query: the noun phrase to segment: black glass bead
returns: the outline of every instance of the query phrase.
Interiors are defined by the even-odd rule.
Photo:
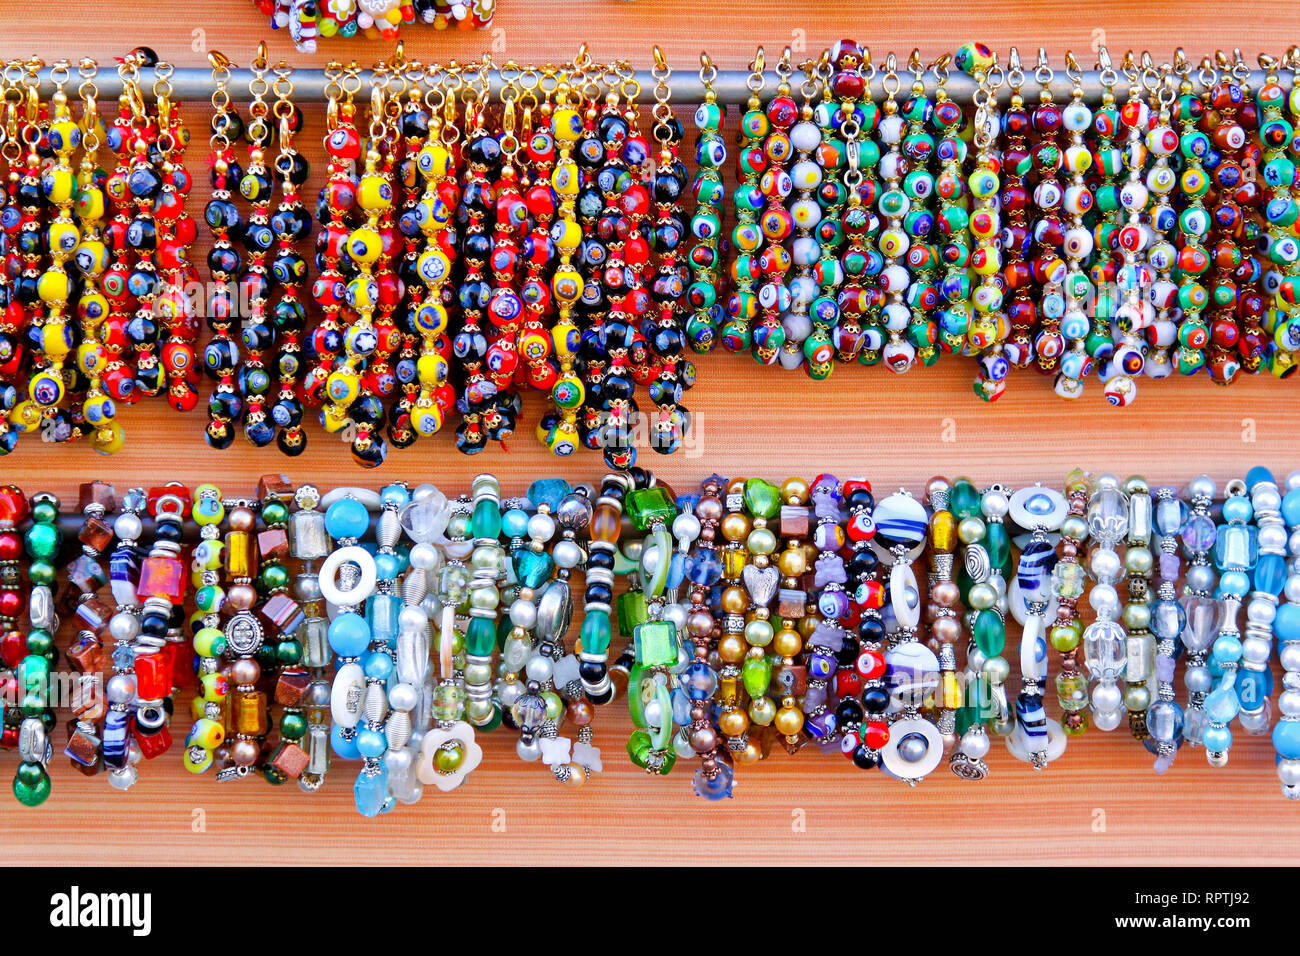
[[[835,710],[836,721],[838,726],[843,726],[847,724],[858,724],[862,722],[864,715],[864,711],[860,703],[852,698],[845,698],[840,701]]]
[[[884,685],[869,685],[863,689],[861,697],[863,707],[871,714],[881,714],[888,708],[890,697],[889,692]]]
[[[860,744],[854,749],[852,756],[852,761],[855,766],[863,770],[871,770],[875,769],[880,765],[881,759],[879,753],[871,751],[864,745]]]
[[[880,618],[874,617],[863,617],[858,626],[858,637],[864,643],[879,643],[883,641],[885,633],[884,625]]]

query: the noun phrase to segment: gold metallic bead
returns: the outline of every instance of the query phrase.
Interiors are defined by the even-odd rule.
[[[809,483],[802,478],[792,477],[783,482],[781,490],[783,499],[789,504],[804,504],[808,500],[809,490]]]
[[[772,646],[774,653],[783,658],[792,658],[801,652],[803,644],[803,638],[798,632],[788,629],[781,629],[775,636]]]
[[[772,723],[776,715],[776,707],[773,701],[766,697],[761,697],[751,701],[749,709],[749,716],[753,722],[762,726],[766,726]]]
[[[796,707],[782,707],[777,713],[775,719],[775,727],[782,734],[788,737],[796,735],[803,728],[804,716]]]
[[[741,636],[732,634],[722,637],[719,643],[719,657],[726,663],[736,664],[743,660],[748,650],[748,645]]]
[[[745,733],[750,724],[749,717],[743,709],[738,707],[728,710],[724,710],[719,716],[719,730],[728,737],[735,737]]]

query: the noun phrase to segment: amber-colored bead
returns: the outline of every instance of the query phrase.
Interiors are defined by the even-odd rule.
[[[747,537],[751,528],[749,519],[741,513],[731,513],[722,518],[721,527],[724,538],[730,541],[742,541]]]
[[[940,552],[947,553],[954,551],[957,541],[955,516],[950,512],[945,510],[935,512],[931,519],[930,530],[931,543],[933,550]]]
[[[724,612],[730,614],[739,614],[744,613],[748,605],[748,599],[743,589],[736,587],[725,588],[721,597],[721,607]]]
[[[257,691],[242,691],[233,695],[232,714],[236,733],[249,736],[261,736],[267,732],[267,706],[265,694]]]
[[[803,504],[808,500],[809,490],[809,483],[800,477],[790,477],[782,485],[782,497],[787,503],[796,504]]]
[[[614,543],[619,539],[620,524],[619,513],[616,507],[607,503],[597,503],[590,524],[590,536],[592,541]]]

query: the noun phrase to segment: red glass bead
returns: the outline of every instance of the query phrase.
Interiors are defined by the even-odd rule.
[[[863,679],[856,669],[840,668],[835,675],[835,693],[839,698],[856,697],[861,691],[863,684]]]
[[[874,750],[881,750],[889,740],[889,728],[886,723],[878,721],[869,721],[864,723],[860,731],[863,744]]]
[[[151,556],[144,559],[141,565],[140,578],[137,590],[139,598],[159,597],[167,599],[174,605],[183,603],[186,591],[186,579],[184,563],[178,558]]]
[[[135,659],[135,671],[138,697],[142,700],[150,701],[163,699],[171,691],[171,662],[166,655],[159,653],[137,655]]]
[[[0,636],[0,655],[6,666],[12,669],[17,667],[27,653],[26,642],[23,634],[18,631],[9,631]]]
[[[18,535],[13,533],[0,533],[0,561],[15,561],[19,559],[23,552],[22,542]]]
[[[855,603],[865,609],[879,609],[883,607],[886,589],[883,582],[875,580],[868,580],[859,585],[854,595]]]
[[[23,521],[28,516],[30,509],[29,502],[20,489],[11,485],[0,488],[0,527],[12,527]]]
[[[866,649],[860,653],[855,663],[855,671],[865,680],[871,680],[882,676],[887,668],[883,652],[873,649]]]
[[[137,723],[133,731],[133,736],[145,759],[152,759],[166,752],[171,747],[173,740],[169,727],[165,724],[153,733],[142,733]]]

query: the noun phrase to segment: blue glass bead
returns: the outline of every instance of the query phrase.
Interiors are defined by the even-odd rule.
[[[671,558],[670,562],[668,575],[665,587],[670,590],[672,590],[680,587],[685,577],[685,572],[686,556],[679,551],[674,551]]]
[[[559,504],[571,491],[571,487],[566,480],[555,478],[537,480],[529,485],[526,492],[528,498],[535,506],[548,505],[553,513],[558,510]]]
[[[805,722],[805,729],[814,739],[824,740],[833,735],[837,727],[836,717],[833,711],[827,710],[819,714],[808,717]]]
[[[1028,603],[1047,602],[1051,596],[1051,572],[1056,563],[1056,548],[1051,542],[1034,540],[1029,542],[1022,551],[1017,565],[1017,582],[1023,599]]]
[[[1161,742],[1173,743],[1181,737],[1183,731],[1184,719],[1182,708],[1175,701],[1157,701],[1147,711],[1147,724],[1152,737]]]
[[[1279,756],[1284,759],[1295,759],[1300,758],[1300,720],[1279,720],[1273,729],[1272,736],[1273,744]]]
[[[547,552],[535,552],[528,548],[521,548],[512,555],[511,565],[519,583],[528,588],[536,589],[549,578],[553,567],[553,560]]]
[[[394,673],[395,665],[393,658],[388,653],[381,651],[366,652],[362,660],[363,672],[367,678],[384,682]]]
[[[1257,548],[1257,539],[1255,529],[1244,525],[1226,525],[1220,527],[1214,547],[1214,555],[1217,566],[1222,570],[1230,568],[1249,569],[1253,567],[1258,555]]]
[[[814,680],[826,680],[830,678],[836,669],[836,661],[832,656],[820,653],[812,653],[808,661],[808,678]]]
[[[1182,531],[1182,538],[1188,552],[1200,552],[1207,551],[1213,547],[1217,536],[1217,529],[1213,521],[1206,515],[1197,515],[1190,516]]]
[[[674,689],[671,696],[672,716],[673,723],[679,726],[687,726],[691,721],[691,702],[684,691],[679,687]]]
[[[1277,484],[1271,470],[1263,466],[1256,466],[1251,468],[1248,472],[1245,480],[1249,490],[1253,491],[1256,485],[1262,483]]]
[[[327,531],[335,540],[358,539],[364,535],[369,526],[369,512],[361,502],[352,498],[343,498],[329,506],[325,516]]]
[[[1153,607],[1151,618],[1151,629],[1158,638],[1172,640],[1178,637],[1184,628],[1186,621],[1186,612],[1180,603],[1175,600],[1160,600]]]
[[[1235,718],[1239,711],[1239,701],[1234,687],[1219,687],[1209,694],[1204,703],[1204,707],[1207,717],[1212,723],[1225,725]]]
[[[697,769],[693,777],[693,785],[696,794],[703,798],[712,802],[732,797],[732,791],[734,784],[734,771],[725,764],[717,764],[717,773],[711,778],[707,776],[702,768]]]
[[[344,735],[344,728],[336,723],[331,729],[330,736],[331,748],[338,758],[349,760],[359,759],[360,755],[356,743],[355,734]]]
[[[1300,605],[1289,603],[1278,606],[1273,624],[1274,631],[1279,641],[1300,641]]]
[[[1272,693],[1273,677],[1270,671],[1259,671],[1242,669],[1237,674],[1237,695],[1243,709],[1248,711],[1255,712],[1259,711]]]
[[[1212,655],[1216,663],[1221,666],[1225,664],[1240,661],[1242,651],[1240,639],[1234,635],[1226,634],[1220,636],[1215,640],[1212,650]]]
[[[1223,507],[1223,516],[1225,521],[1230,523],[1238,522],[1244,523],[1250,521],[1253,514],[1253,507],[1249,498],[1244,495],[1233,495],[1224,500]]]
[[[382,732],[368,728],[362,728],[357,731],[356,740],[357,749],[363,758],[377,758],[382,756],[387,748],[386,738]]]
[[[1282,500],[1281,511],[1283,519],[1288,526],[1293,527],[1300,524],[1300,488],[1289,491]]]
[[[394,505],[400,509],[410,502],[411,498],[409,490],[405,486],[398,484],[393,484],[384,487],[381,491],[381,502],[386,505],[390,504]]]
[[[1230,749],[1232,741],[1231,732],[1225,727],[1206,726],[1201,740],[1208,751],[1219,752],[1224,752]]]
[[[502,534],[508,538],[527,538],[527,527],[529,516],[527,512],[518,508],[510,508],[502,517]]]
[[[1280,554],[1264,554],[1259,558],[1255,570],[1255,590],[1276,596],[1280,594],[1287,575],[1285,556]]]
[[[360,615],[353,613],[343,613],[330,622],[327,634],[331,649],[340,657],[359,657],[366,649],[370,642],[370,632],[365,620]]]
[[[388,771],[385,764],[379,763],[372,773],[369,768],[357,777],[354,787],[354,797],[358,812],[367,817],[376,817],[387,808],[389,802],[388,781]]]
[[[1157,530],[1164,536],[1173,536],[1179,534],[1190,512],[1187,502],[1175,496],[1158,500],[1156,505],[1154,519]]]
[[[708,664],[702,661],[696,660],[689,664],[683,671],[680,677],[682,687],[686,694],[691,700],[700,701],[712,699],[717,687],[717,677]]]
[[[687,559],[686,570],[687,577],[694,583],[706,587],[710,587],[721,579],[722,565],[716,549],[702,547]]]

